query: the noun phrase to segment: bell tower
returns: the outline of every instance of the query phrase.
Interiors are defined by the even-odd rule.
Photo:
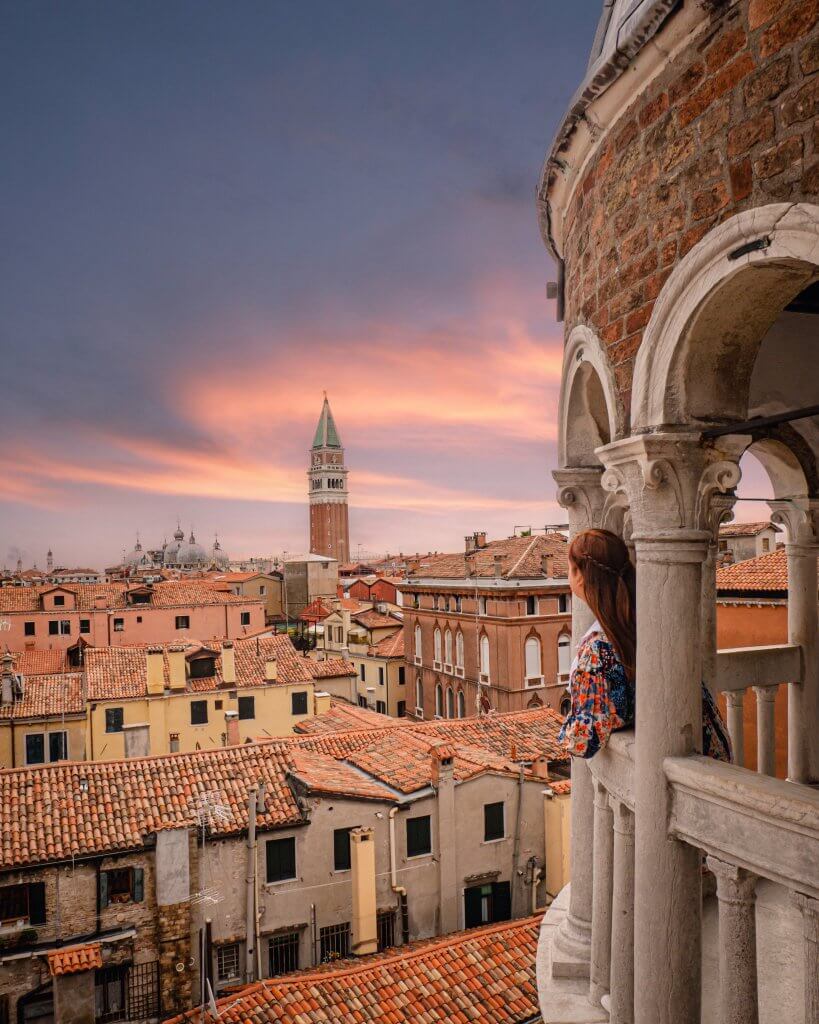
[[[323,406],[310,452],[309,484],[310,552],[335,558],[340,563],[349,562],[349,541],[347,471],[344,465],[344,452],[325,391]]]

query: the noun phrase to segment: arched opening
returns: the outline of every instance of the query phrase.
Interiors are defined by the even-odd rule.
[[[456,668],[463,670],[464,666],[464,637],[462,632],[460,630],[456,633],[455,648],[455,662]]]
[[[597,338],[588,328],[581,326],[571,332],[564,354],[560,400],[558,414],[558,453],[561,466],[599,466],[594,450],[622,436],[624,432],[624,417],[615,386],[614,374],[604,349]]]
[[[440,683],[437,683],[435,690],[435,713],[438,718],[443,718],[443,689]]]
[[[531,635],[526,639],[524,647],[525,677],[525,682],[526,686],[534,686],[541,685],[543,680],[542,673],[542,667],[541,646],[540,639],[535,635]]]
[[[465,718],[465,696],[463,690],[459,689],[457,695],[457,714],[458,718]]]
[[[440,667],[442,659],[442,636],[440,628],[435,627],[433,635],[433,647],[434,651],[433,656],[437,667]]]
[[[568,682],[571,668],[571,636],[567,633],[561,633],[557,642],[558,678],[558,682]]]
[[[481,682],[490,682],[490,649],[489,638],[484,632],[480,638],[479,644],[480,660],[480,670]]]
[[[448,685],[446,695],[446,712],[448,718],[455,718],[455,712],[454,693],[452,687]]]
[[[416,677],[416,708],[423,715],[424,700],[423,683],[420,675]]]

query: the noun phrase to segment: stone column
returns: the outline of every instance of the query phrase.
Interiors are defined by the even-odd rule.
[[[610,985],[613,878],[613,814],[608,795],[604,787],[595,782],[594,817],[593,893],[591,956],[589,998],[594,1005],[601,1005],[601,998],[610,991]]]
[[[571,883],[568,913],[555,935],[553,954],[553,975],[560,977],[588,977],[591,952],[591,940],[594,808],[594,797],[591,776],[587,764],[581,759],[572,759],[571,772],[572,787],[570,841],[570,875]],[[604,495],[601,487],[602,467],[594,468],[572,468],[555,471],[553,475],[558,487],[557,500],[568,512],[570,536],[601,524]],[[574,648],[594,619],[589,608],[582,601],[572,600],[572,636]]]
[[[778,686],[753,687],[756,696],[757,708],[757,772],[770,776],[775,776],[775,702]]]
[[[804,948],[805,1005],[805,1024],[819,1024],[819,901],[802,894],[796,893],[792,897],[802,913]]]
[[[611,942],[611,977],[610,1024],[633,1024],[634,1018],[634,815],[626,805],[613,800],[614,821],[613,882],[613,896]]]
[[[744,738],[744,700],[745,690],[726,692],[727,718],[727,725],[733,749],[734,763],[744,767],[745,763]]]
[[[758,1024],[757,960],[755,910],[755,890],[757,877],[749,872],[709,855],[706,865],[716,875],[719,923],[720,1024]]]
[[[770,502],[772,520],[785,526],[788,531],[788,542],[786,546],[788,571],[788,626],[789,642],[802,646],[803,680],[789,685],[788,716],[788,776],[791,782],[819,783],[819,733],[813,726],[819,719],[819,634],[817,630],[817,557],[819,553],[819,500],[802,498]]]
[[[702,445],[698,434],[637,435],[597,450],[607,469],[603,479],[604,489],[627,494],[632,517],[637,563],[637,692],[635,762],[635,917],[634,922],[635,1024],[689,1024],[700,1019],[701,987],[701,876],[699,851],[668,835],[669,790],[662,762],[668,757],[691,755],[701,750],[702,730],[701,683],[702,676],[701,637],[702,566],[713,531],[709,507],[714,494],[734,487],[740,478],[737,463]]]

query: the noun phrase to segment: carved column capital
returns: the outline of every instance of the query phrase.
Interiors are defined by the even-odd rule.
[[[717,877],[717,898],[722,902],[752,904],[755,899],[755,893],[758,876],[740,867],[713,856],[707,856],[706,861],[707,867]]]
[[[630,508],[635,540],[660,537],[687,532],[692,540],[712,540],[720,524],[730,513],[735,499],[733,492],[741,476],[732,445],[728,451],[703,444],[699,433],[667,433],[634,436],[602,447],[596,453],[606,467],[602,480],[603,489],[616,497],[607,499],[608,505],[625,497]]]
[[[768,502],[771,509],[771,519],[774,523],[784,526],[788,531],[788,547],[802,547],[813,548],[819,545],[819,499],[803,497],[796,497]]]
[[[584,467],[556,469],[552,474],[557,486],[556,499],[559,505],[568,511],[572,533],[601,526],[602,522],[602,513],[605,496],[601,486],[602,468]]]

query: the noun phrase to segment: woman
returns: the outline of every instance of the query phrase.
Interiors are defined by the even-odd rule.
[[[611,531],[594,529],[578,533],[570,543],[568,553],[568,581],[573,595],[587,604],[595,615],[595,621],[580,641],[570,677],[571,706],[560,733],[560,740],[573,756],[590,758],[606,745],[612,731],[634,726],[635,717],[636,616],[635,574],[625,543]],[[720,760],[731,761],[730,741],[710,692],[703,685],[703,753]]]

